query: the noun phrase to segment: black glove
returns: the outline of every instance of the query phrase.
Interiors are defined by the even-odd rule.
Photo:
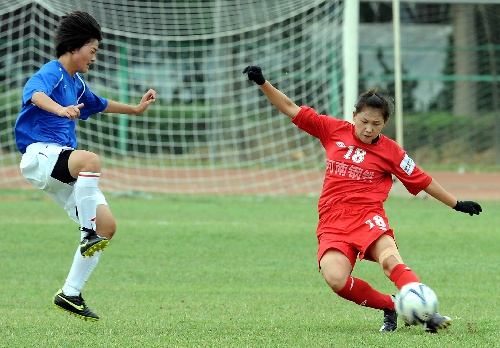
[[[467,213],[471,216],[475,215],[479,215],[482,210],[481,206],[477,203],[473,201],[458,201],[456,205],[453,209],[460,212]]]
[[[264,84],[266,80],[263,76],[261,68],[257,66],[247,66],[243,71],[244,75],[246,72],[248,75],[248,79],[255,82],[255,83],[259,85],[263,85]]]

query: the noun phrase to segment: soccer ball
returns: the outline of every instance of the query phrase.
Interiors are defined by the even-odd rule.
[[[398,315],[400,317],[409,325],[417,325],[426,322],[431,319],[433,315],[437,312],[438,306],[438,300],[436,295],[432,289],[424,284],[415,282],[414,283],[410,283],[402,287],[396,295],[395,302],[395,308]]]

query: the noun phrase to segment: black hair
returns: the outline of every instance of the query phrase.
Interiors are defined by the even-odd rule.
[[[381,94],[377,92],[377,88],[372,88],[367,91],[363,93],[359,96],[358,100],[355,105],[355,111],[358,113],[362,111],[366,107],[372,108],[380,110],[385,122],[388,120],[393,111],[393,103]]]
[[[57,58],[68,52],[75,50],[83,46],[91,40],[95,39],[100,42],[102,39],[102,34],[100,25],[97,22],[91,15],[85,12],[76,11],[63,16],[60,24],[56,31],[55,40],[55,49]]]

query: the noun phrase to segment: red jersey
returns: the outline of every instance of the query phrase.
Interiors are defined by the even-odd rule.
[[[333,205],[342,204],[357,204],[382,206],[387,197],[392,186],[392,175],[396,176],[403,184],[409,192],[415,195],[427,187],[433,179],[420,169],[401,147],[393,140],[381,134],[377,142],[370,144],[366,144],[360,141],[355,134],[355,128],[353,124],[330,116],[317,114],[314,109],[302,106],[300,112],[292,119],[293,123],[301,129],[320,140],[326,151],[326,171],[321,195],[318,204],[319,216]]]

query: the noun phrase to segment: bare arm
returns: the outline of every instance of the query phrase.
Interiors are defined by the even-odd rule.
[[[112,100],[108,100],[108,104],[104,111],[102,112],[106,113],[110,113],[133,114],[140,114],[144,112],[148,109],[149,105],[155,101],[156,97],[156,91],[150,89],[142,98],[138,105],[131,105],[117,102]]]
[[[254,81],[260,87],[262,91],[267,97],[271,102],[274,105],[284,114],[291,118],[295,117],[300,111],[300,107],[293,102],[290,98],[276,88],[268,81],[263,77],[262,71],[260,67],[256,66],[247,66],[243,71],[243,73],[248,75],[249,80]]]
[[[454,208],[456,205],[458,201],[454,196],[449,193],[443,188],[441,186],[438,182],[433,179],[432,179],[431,183],[424,189],[424,191],[433,197],[452,208]]]
[[[477,202],[471,201],[458,201],[454,196],[449,193],[443,188],[433,179],[429,185],[423,190],[433,197],[457,211],[467,213],[472,216],[475,215],[479,215],[482,211],[482,207]]]
[[[300,112],[300,107],[293,102],[290,98],[276,88],[267,80],[263,85],[260,85],[261,91],[265,94],[272,104],[276,106],[280,111],[289,117],[293,118]]]
[[[72,105],[65,107],[62,106],[53,100],[47,95],[43,92],[39,91],[34,93],[31,99],[31,102],[40,108],[46,111],[56,114],[61,117],[66,117],[74,120],[75,119],[80,116],[80,110],[84,105],[83,103],[76,105]]]
[[[74,120],[80,116],[80,109],[84,106],[83,102],[77,105],[72,105],[65,107],[62,106],[53,100],[43,92],[38,91],[34,93],[30,101],[39,107],[39,108],[58,115],[62,117],[66,117]],[[108,104],[106,108],[103,112],[108,113],[139,114],[140,114],[146,111],[150,104],[154,102],[156,98],[156,91],[150,89],[141,99],[139,105],[130,105],[108,100]]]

